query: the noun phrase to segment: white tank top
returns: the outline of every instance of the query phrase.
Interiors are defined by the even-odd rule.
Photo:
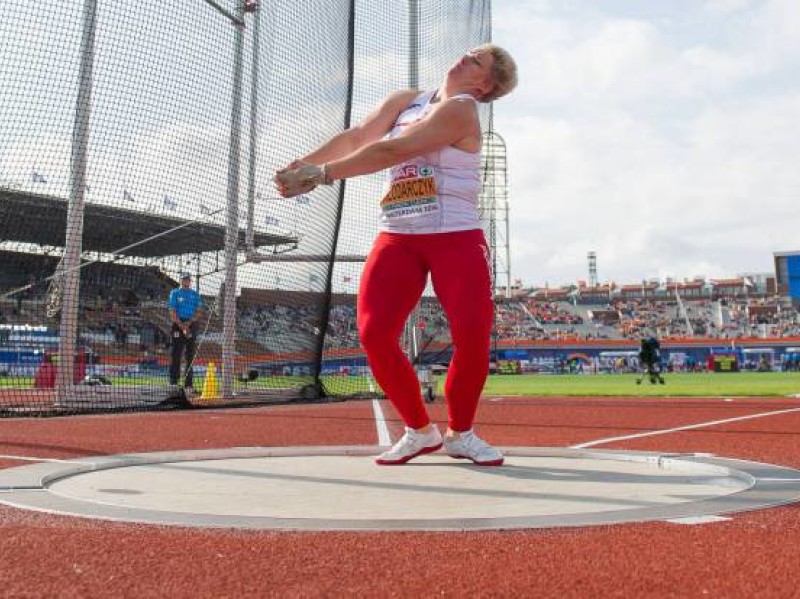
[[[390,169],[381,202],[380,230],[394,233],[421,234],[450,232],[482,228],[477,211],[478,197],[480,189],[480,152],[466,152],[450,145],[439,150],[415,157]],[[432,108],[431,102],[436,90],[421,93],[400,114],[385,139],[396,137],[405,128],[425,118]],[[476,101],[469,94],[461,94],[453,98],[462,101]]]

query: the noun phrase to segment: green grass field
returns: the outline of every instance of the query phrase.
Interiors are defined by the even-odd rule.
[[[665,374],[666,385],[652,385],[645,379],[641,385],[634,384],[638,375],[632,374],[571,375],[493,375],[488,378],[484,391],[485,395],[554,396],[721,396],[725,397],[762,396],[783,396],[800,394],[800,373],[772,372],[768,373],[743,372],[739,373],[715,373]],[[348,395],[373,389],[366,378],[333,376],[321,378],[329,392],[335,395]],[[268,377],[249,384],[250,389],[298,387],[311,381],[310,377]],[[112,377],[112,384],[122,386],[138,385],[157,386],[166,385],[166,379],[158,377]],[[34,382],[29,378],[0,378],[0,388],[30,388]],[[195,383],[198,392],[202,391],[203,378],[199,376]],[[442,393],[443,377],[438,377],[438,394]],[[242,388],[241,382],[235,387]]]
[[[665,374],[666,385],[652,385],[645,379],[640,386],[635,383],[637,376],[633,374],[573,375],[498,375],[490,376],[484,391],[484,395],[561,396],[726,396],[736,397],[747,396],[786,396],[800,393],[800,373],[772,372],[768,373],[750,372],[734,373],[711,373]]]

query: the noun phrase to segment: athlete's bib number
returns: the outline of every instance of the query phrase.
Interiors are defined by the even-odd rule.
[[[408,217],[435,212],[439,210],[439,206],[435,176],[431,167],[412,165],[404,165],[393,170],[394,179],[380,203],[384,218],[391,219]]]

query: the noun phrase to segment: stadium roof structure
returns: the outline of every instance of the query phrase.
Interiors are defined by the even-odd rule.
[[[191,220],[151,214],[94,203],[84,203],[84,216],[83,251],[92,251],[143,258],[222,251],[225,244],[225,228],[221,225],[196,222]],[[68,202],[63,198],[0,187],[0,240],[58,247],[65,245]],[[290,236],[254,232],[254,247],[267,247],[297,244],[298,240]],[[239,230],[239,247],[244,248],[245,230]]]

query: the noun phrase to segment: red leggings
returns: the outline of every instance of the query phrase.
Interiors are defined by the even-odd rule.
[[[480,396],[488,373],[491,329],[493,321],[493,293],[489,262],[489,254],[482,229],[448,233],[411,235],[380,232],[365,265],[358,296],[358,330],[374,377],[408,427],[420,429],[430,422],[422,397],[420,385],[414,369],[400,347],[400,338],[405,322],[421,296],[430,273],[433,287],[449,321],[454,350],[444,389],[448,407],[449,427],[459,433],[471,429]]]

